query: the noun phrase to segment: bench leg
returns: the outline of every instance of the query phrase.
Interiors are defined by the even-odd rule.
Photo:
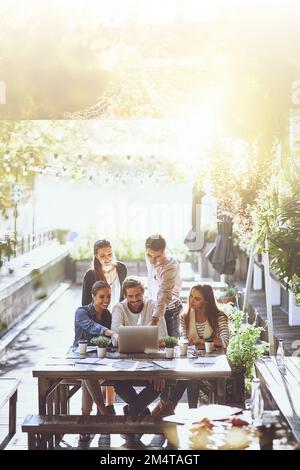
[[[9,433],[10,435],[14,435],[16,432],[16,414],[17,394],[17,389],[14,394],[12,396],[9,401]]]

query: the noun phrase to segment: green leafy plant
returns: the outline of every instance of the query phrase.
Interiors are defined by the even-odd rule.
[[[278,176],[264,198],[257,212],[257,228],[256,239],[259,252],[263,252],[267,246],[270,257],[270,267],[273,269],[280,280],[285,282],[288,286],[296,295],[297,300],[300,300],[300,181],[299,170],[295,169],[295,174],[291,175],[291,171],[287,172],[284,176]],[[294,183],[296,178],[298,184]]]
[[[170,336],[168,336],[163,339],[166,348],[174,348],[178,343],[178,338]]]
[[[116,243],[115,250],[115,255],[118,260],[133,261],[145,261],[145,254],[144,247],[143,243],[139,242],[135,242],[134,240],[130,239],[121,239]]]
[[[104,336],[100,336],[92,338],[90,342],[94,345],[95,345],[100,348],[106,348],[110,345],[111,341],[112,340],[108,337]]]
[[[225,289],[224,296],[229,297],[238,295],[239,292],[237,288],[233,286],[229,286],[226,290]]]
[[[269,349],[269,344],[263,341],[259,341],[261,333],[264,329],[263,327],[259,327],[255,324],[257,319],[251,324],[243,322],[245,314],[240,310],[234,310],[232,309],[230,313],[230,320],[229,324],[230,334],[230,339],[227,351],[227,357],[233,370],[243,373],[246,381],[246,387],[249,385],[253,377],[254,361],[265,354]]]

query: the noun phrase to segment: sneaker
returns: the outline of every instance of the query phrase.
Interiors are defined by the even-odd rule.
[[[156,417],[159,412],[160,412],[162,408],[165,404],[166,402],[162,400],[160,400],[154,408],[151,413],[152,416],[155,417]]]
[[[109,415],[116,415],[116,411],[115,410],[114,405],[108,405],[105,407]]]
[[[156,418],[161,419],[164,417],[168,416],[173,415],[176,407],[176,404],[173,402],[169,400],[165,402],[155,414],[154,416],[153,413],[152,411],[152,416],[153,416]]]

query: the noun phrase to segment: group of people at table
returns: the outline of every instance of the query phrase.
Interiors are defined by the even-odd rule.
[[[196,285],[192,287],[188,299],[187,309],[184,313],[180,297],[181,286],[180,263],[167,251],[165,239],[159,234],[148,237],[145,243],[145,250],[148,273],[148,286],[146,298],[144,285],[138,277],[127,276],[127,266],[115,259],[111,243],[106,240],[99,240],[94,245],[94,255],[92,268],[87,271],[83,279],[82,304],[75,312],[75,335],[73,347],[77,348],[80,340],[90,341],[93,337],[102,336],[111,337],[116,345],[118,341],[119,326],[153,325],[158,327],[160,345],[163,345],[163,338],[167,336],[180,337],[180,331],[189,344],[201,349],[206,339],[211,339],[215,347],[226,351],[229,340],[229,333],[227,317],[217,306],[212,287],[208,285]],[[101,380],[82,380],[82,415],[89,415],[95,402],[99,414],[115,414],[114,404],[116,393],[126,404],[123,409],[125,415],[150,415],[160,418],[173,414],[176,406],[186,389],[195,386],[195,381],[178,381],[174,387],[159,379],[152,380],[138,393],[132,381],[118,381],[113,385],[105,388],[106,406],[101,389]],[[160,400],[151,412],[148,407],[160,394]],[[81,440],[89,440],[90,435],[80,435]],[[198,396],[195,402],[189,406],[197,406]]]

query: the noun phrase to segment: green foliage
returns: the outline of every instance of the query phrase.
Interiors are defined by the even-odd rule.
[[[100,348],[106,348],[110,345],[111,341],[112,340],[108,337],[104,336],[98,336],[100,337],[96,337],[92,338],[90,342],[94,345],[95,345]]]
[[[239,292],[237,288],[232,286],[229,286],[225,291],[223,295],[227,297],[235,296],[238,295]]]
[[[251,381],[253,374],[254,361],[265,354],[268,350],[269,344],[265,342],[259,342],[260,335],[264,328],[256,326],[255,322],[252,324],[247,324],[243,323],[245,313],[239,310],[237,311],[232,310],[230,316],[229,329],[230,327],[230,341],[227,350],[227,357],[233,369],[243,372],[246,380]]]
[[[178,338],[170,336],[168,336],[163,339],[166,348],[171,348],[175,347],[178,343]]]
[[[208,243],[215,242],[217,235],[217,228],[210,225],[205,225],[203,229],[204,233],[204,238],[206,243]]]
[[[118,260],[131,261],[145,261],[145,252],[144,247],[142,242],[136,242],[131,239],[120,239],[116,244],[114,251],[115,251],[115,255]]]
[[[0,334],[6,330],[8,325],[7,324],[5,321],[0,320]]]
[[[71,258],[75,261],[85,261],[92,260],[93,256],[93,248],[94,244],[97,239],[97,235],[93,233],[93,234],[89,232],[89,234],[82,236],[78,237],[74,243],[70,253]]]
[[[287,171],[285,175],[278,176],[273,182],[261,203],[257,211],[257,225],[256,238],[258,249],[261,252],[268,248],[271,260],[270,265],[275,272],[279,279],[287,283],[290,289],[294,291],[296,295],[300,295],[300,174],[299,169],[295,167],[294,173]]]

